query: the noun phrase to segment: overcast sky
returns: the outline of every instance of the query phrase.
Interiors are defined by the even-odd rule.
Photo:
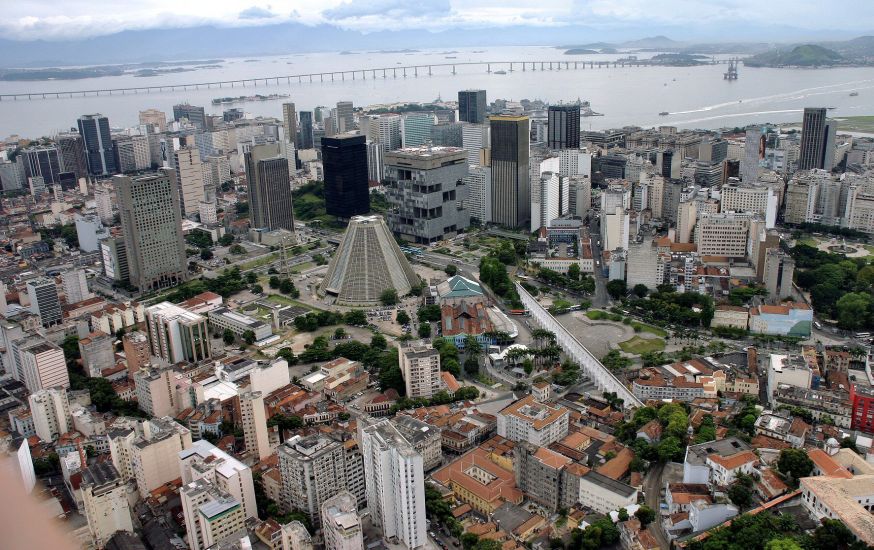
[[[3,0],[0,37],[22,40],[49,39],[66,39],[104,35],[126,30],[175,27],[180,28],[210,24],[229,26],[254,26],[285,22],[298,22],[310,25],[329,24],[348,29],[371,31],[414,28],[436,30],[452,27],[484,27],[514,25],[546,26],[576,24],[607,30],[647,28],[652,36],[667,28],[677,32],[677,27],[716,24],[725,29],[725,35],[714,39],[730,40],[732,30],[773,25],[807,31],[846,30],[847,38],[874,31],[874,0],[843,0],[836,2],[821,0],[425,0],[273,0],[263,3],[223,0]],[[765,34],[761,41],[770,41]]]

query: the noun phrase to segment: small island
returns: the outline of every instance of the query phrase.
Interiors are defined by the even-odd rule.
[[[776,49],[754,55],[745,59],[744,64],[749,67],[822,67],[846,64],[857,64],[846,59],[836,51],[815,44],[807,44],[788,49]]]
[[[286,99],[290,97],[288,94],[275,94],[265,95],[258,94],[250,96],[242,96],[230,97],[216,98],[212,100],[212,105],[217,105],[238,103],[262,101],[267,101],[281,99]]]

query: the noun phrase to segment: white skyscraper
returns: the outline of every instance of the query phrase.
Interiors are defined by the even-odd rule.
[[[471,219],[478,219],[482,225],[491,222],[492,217],[491,206],[492,208],[491,185],[491,170],[488,166],[470,165],[468,174],[463,180],[468,187],[469,191],[468,198],[464,205],[470,212]]]
[[[562,149],[559,153],[559,165],[560,163],[559,173],[563,176],[587,176],[591,177],[591,159],[592,155],[587,150],[569,149]]]
[[[389,420],[383,420],[377,424],[362,428],[360,438],[365,469],[367,501],[373,523],[381,527],[385,539],[398,538],[409,549],[424,547],[427,541],[425,510],[423,458]]]
[[[269,444],[265,410],[263,397],[260,391],[242,393],[239,397],[245,447],[247,452],[261,460],[271,455],[271,449]]]
[[[198,479],[205,479],[222,490],[228,493],[242,504],[246,517],[257,517],[257,509],[252,472],[250,468],[235,458],[221,450],[205,440],[199,440],[192,443],[190,447],[178,453],[182,482],[186,485]]]
[[[361,521],[357,511],[357,505],[355,497],[347,491],[343,491],[325,501],[321,507],[321,517],[323,529],[324,542],[326,550],[364,550],[364,545]]]
[[[462,129],[462,146],[468,153],[468,163],[471,165],[480,165],[480,158],[481,150],[489,148],[490,144],[489,137],[489,126],[486,124],[465,124]]]
[[[181,206],[182,217],[198,214],[199,204],[203,197],[203,171],[199,151],[195,148],[185,147],[175,151],[176,176]]]
[[[740,173],[743,183],[755,183],[760,172],[761,162],[764,157],[765,146],[764,141],[765,127],[754,126],[747,129],[745,138],[744,155],[741,161]]]

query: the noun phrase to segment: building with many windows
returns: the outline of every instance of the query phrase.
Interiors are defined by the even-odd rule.
[[[282,155],[278,142],[269,144],[256,145],[244,154],[245,171],[249,187],[250,205],[253,227],[260,229],[265,228],[269,230],[284,229],[294,232],[294,220],[288,159]]]
[[[513,441],[526,441],[534,445],[547,446],[568,434],[569,410],[559,405],[550,405],[538,403],[531,394],[505,407],[497,416],[497,431],[499,435]]]
[[[324,543],[326,550],[364,550],[363,531],[354,496],[347,491],[343,491],[328,499],[322,504],[320,514],[323,530]]]
[[[112,140],[108,118],[100,114],[82,115],[78,120],[78,128],[83,140],[89,174],[93,176],[108,176],[117,173],[116,157]]]
[[[487,106],[486,90],[474,90],[463,90],[458,92],[458,102],[459,120],[475,124],[482,124],[486,122]]]
[[[580,145],[580,106],[576,104],[571,105],[550,105],[548,109],[548,125],[547,146],[551,149],[579,149]]]
[[[35,391],[28,397],[28,402],[36,435],[43,441],[50,442],[71,430],[72,422],[67,394],[65,388],[49,388]]]
[[[179,492],[187,534],[188,547],[192,550],[205,550],[234,537],[238,538],[246,534],[246,515],[240,502],[230,494],[217,487],[205,479],[198,479],[182,486]]]
[[[370,210],[368,159],[366,139],[363,135],[341,135],[322,138],[322,159],[325,183],[325,205],[327,214],[345,219],[358,215],[367,214]]]
[[[58,293],[57,285],[53,279],[46,277],[39,277],[28,281],[26,285],[28,297],[30,301],[30,311],[39,316],[42,327],[49,327],[54,326],[62,322],[62,315]]]
[[[127,492],[127,486],[111,462],[98,462],[82,470],[80,488],[85,516],[90,534],[95,547],[102,549],[114,534],[121,531],[130,533],[134,532]]]
[[[525,116],[502,116],[490,116],[491,140],[492,201],[492,214],[494,223],[512,228],[524,226],[530,219],[529,143],[529,118]]]
[[[201,439],[192,443],[190,447],[178,453],[181,473],[182,483],[187,484],[202,478],[229,494],[241,503],[246,518],[257,518],[257,507],[252,472],[250,468],[232,456],[205,440]]]
[[[319,521],[321,505],[327,500],[348,489],[346,457],[343,444],[325,435],[316,434],[304,437],[296,435],[279,447],[278,451],[281,480],[281,505],[284,510],[297,510],[306,514],[314,524]]]
[[[158,357],[171,364],[184,361],[194,363],[211,357],[209,328],[205,317],[168,302],[162,302],[146,309],[145,313],[147,330],[151,347],[152,356]]]
[[[413,398],[429,398],[442,389],[442,381],[440,371],[440,353],[427,343],[420,343],[399,348],[399,358],[400,368],[406,387],[406,396]]]

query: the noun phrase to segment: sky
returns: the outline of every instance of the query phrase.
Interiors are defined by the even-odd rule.
[[[127,30],[194,27],[207,25],[230,26],[257,26],[291,22],[313,25],[328,24],[339,28],[367,32],[401,29],[436,30],[517,26],[546,27],[580,25],[602,30],[645,29],[649,35],[660,34],[665,28],[680,34],[685,26],[715,26],[726,31],[721,40],[729,40],[732,30],[763,29],[761,41],[768,41],[768,25],[797,29],[799,33],[846,32],[845,38],[874,32],[874,0],[844,0],[834,3],[823,0],[424,0],[271,0],[261,3],[239,0],[3,0],[3,15],[0,19],[0,38],[24,41],[37,40],[66,40],[107,35]]]

